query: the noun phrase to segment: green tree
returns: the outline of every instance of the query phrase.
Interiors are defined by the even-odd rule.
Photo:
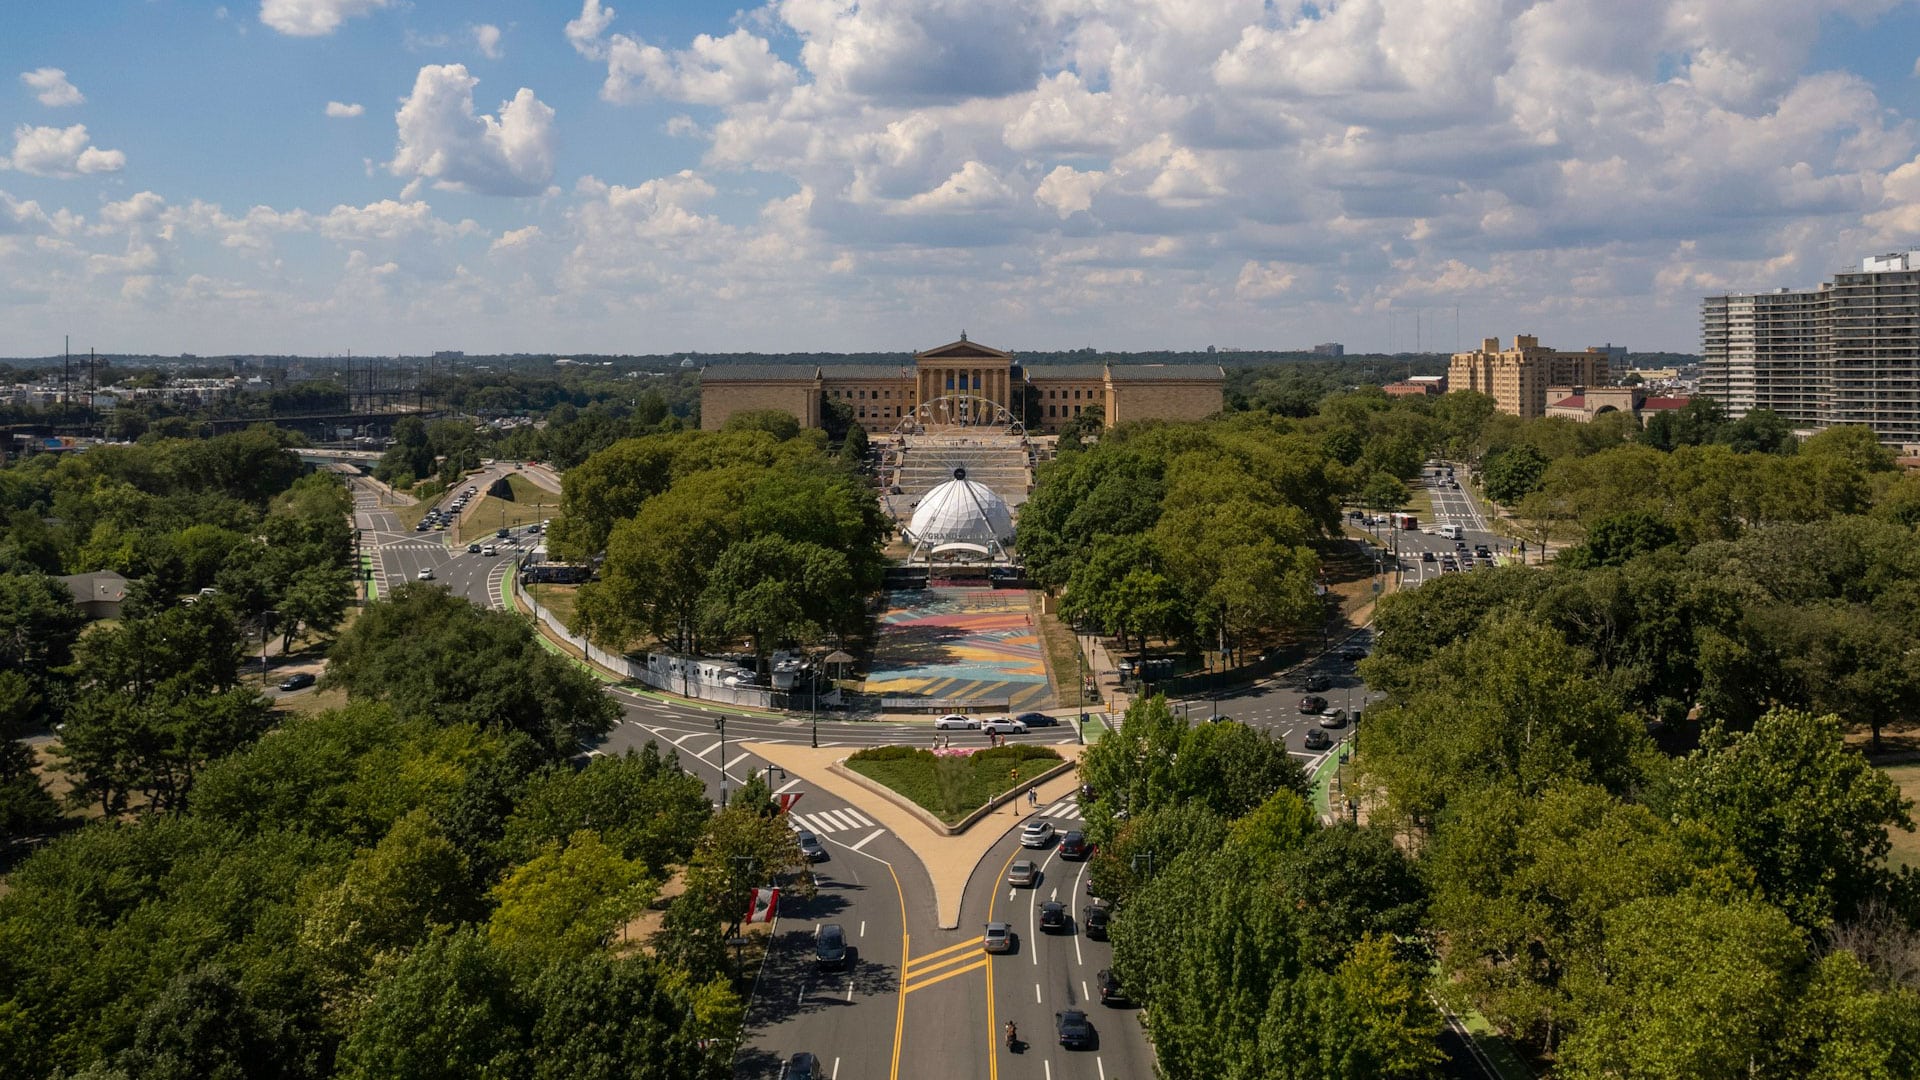
[[[1685,894],[1641,899],[1609,913],[1600,964],[1593,979],[1576,984],[1574,999],[1581,1021],[1561,1045],[1560,1067],[1569,1077],[1632,1080],[1716,1080],[1793,1075],[1781,1032],[1788,1026],[1807,947],[1803,934],[1779,909],[1752,901],[1717,902]]]
[[[1528,445],[1520,445],[1505,450],[1496,455],[1490,454],[1483,465],[1482,480],[1487,496],[1496,502],[1505,505],[1512,505],[1539,488],[1549,463],[1548,458],[1538,450]]]
[[[1383,471],[1371,473],[1358,495],[1359,504],[1367,508],[1391,512],[1400,510],[1406,506],[1410,497],[1406,485],[1393,474]]]
[[[1489,784],[1530,794],[1560,780],[1592,781],[1613,790],[1624,790],[1639,776],[1635,756],[1646,745],[1640,724],[1628,715],[1594,672],[1591,655],[1566,643],[1558,634],[1520,616],[1495,616],[1459,642],[1443,647],[1406,677],[1407,690],[1367,712],[1365,753],[1358,759],[1364,775],[1384,787],[1388,813],[1427,823],[1455,796]]]
[[[703,625],[721,640],[745,636],[764,666],[775,645],[818,638],[828,628],[840,634],[853,632],[863,612],[861,591],[856,589],[847,560],[840,552],[812,543],[795,541],[769,533],[730,545],[713,567],[699,601]]]
[[[1760,893],[1803,927],[1818,930],[1837,918],[1847,918],[1888,882],[1883,862],[1890,847],[1888,828],[1912,829],[1910,805],[1890,779],[1845,746],[1838,719],[1779,707],[1763,716],[1750,733],[1715,733],[1704,747],[1677,765],[1659,799],[1664,810],[1705,823],[1728,841],[1752,867]]]
[[[142,1013],[134,1043],[120,1058],[120,1067],[143,1080],[268,1080],[288,1074],[288,1062],[283,1059],[287,1046],[278,1038],[281,1019],[260,1013],[230,971],[216,964],[177,977]]]
[[[443,725],[470,723],[478,727],[524,732],[556,758],[572,754],[580,742],[609,730],[618,708],[589,676],[539,646],[527,623],[506,612],[481,610],[442,589],[408,583],[387,598],[367,606],[331,648],[325,684],[344,686],[352,699],[389,701],[400,714],[428,717]]]
[[[722,983],[706,987],[689,987],[684,974],[647,958],[615,959],[591,954],[582,959],[549,965],[531,987],[532,996],[542,1007],[531,1031],[532,1080],[691,1080],[730,1072],[726,1051],[702,1048],[703,1037],[729,1047],[743,1011],[737,999]]]
[[[650,876],[663,877],[669,865],[685,862],[705,829],[712,810],[700,780],[680,770],[676,756],[663,759],[651,741],[641,752],[596,756],[581,770],[553,766],[528,782],[504,824],[501,845],[511,861],[524,862],[548,842],[563,841],[579,830],[590,828],[625,858],[637,860]]]
[[[616,931],[650,903],[658,886],[641,863],[623,857],[591,830],[582,829],[562,844],[552,841],[527,862],[513,869],[491,893],[496,905],[487,927],[489,941],[504,954],[533,961],[582,957],[606,945]]]
[[[299,932],[301,947],[313,956],[318,967],[332,977],[336,990],[357,982],[379,957],[397,955],[427,937],[430,931],[451,926],[473,911],[475,898],[467,892],[464,859],[424,809],[416,809],[396,823],[375,848],[359,853],[336,884],[322,891],[307,907]]]
[[[390,969],[371,989],[370,999],[355,1014],[339,1053],[336,1076],[349,1080],[466,1080],[473,1077],[521,1076],[533,1010],[518,990],[505,957],[489,946],[483,933],[471,928],[433,937]]]

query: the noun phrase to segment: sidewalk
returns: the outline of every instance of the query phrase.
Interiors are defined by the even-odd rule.
[[[748,742],[739,748],[781,767],[790,777],[801,779],[845,801],[895,834],[922,862],[934,888],[938,926],[943,930],[960,926],[961,902],[969,880],[993,845],[1033,813],[1022,799],[1014,799],[1006,806],[987,815],[956,837],[938,833],[903,807],[854,782],[831,772],[828,766],[847,757],[847,747],[814,749],[795,745]],[[1035,786],[1040,808],[1069,797],[1077,791],[1079,782],[1076,769]],[[1065,745],[1055,747],[1066,760],[1077,762],[1082,747]]]

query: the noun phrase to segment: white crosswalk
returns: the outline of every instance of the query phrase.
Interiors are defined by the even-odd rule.
[[[1084,820],[1078,803],[1074,801],[1062,801],[1047,807],[1039,812],[1039,817],[1045,819],[1057,818],[1076,821]]]
[[[841,832],[875,828],[878,824],[851,807],[837,810],[823,810],[805,814],[789,812],[788,817],[793,827],[819,833]]]

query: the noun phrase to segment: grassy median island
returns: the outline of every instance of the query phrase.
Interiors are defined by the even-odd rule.
[[[965,752],[960,750],[940,752],[902,746],[885,746],[858,751],[846,760],[849,768],[911,799],[950,826],[987,803],[991,797],[1055,768],[1064,760],[1055,750],[1040,746],[1019,745]]]

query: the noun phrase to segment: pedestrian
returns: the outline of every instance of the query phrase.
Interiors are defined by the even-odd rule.
[[[1030,807],[1037,807],[1037,790],[1029,787],[1028,792],[1028,799]]]

